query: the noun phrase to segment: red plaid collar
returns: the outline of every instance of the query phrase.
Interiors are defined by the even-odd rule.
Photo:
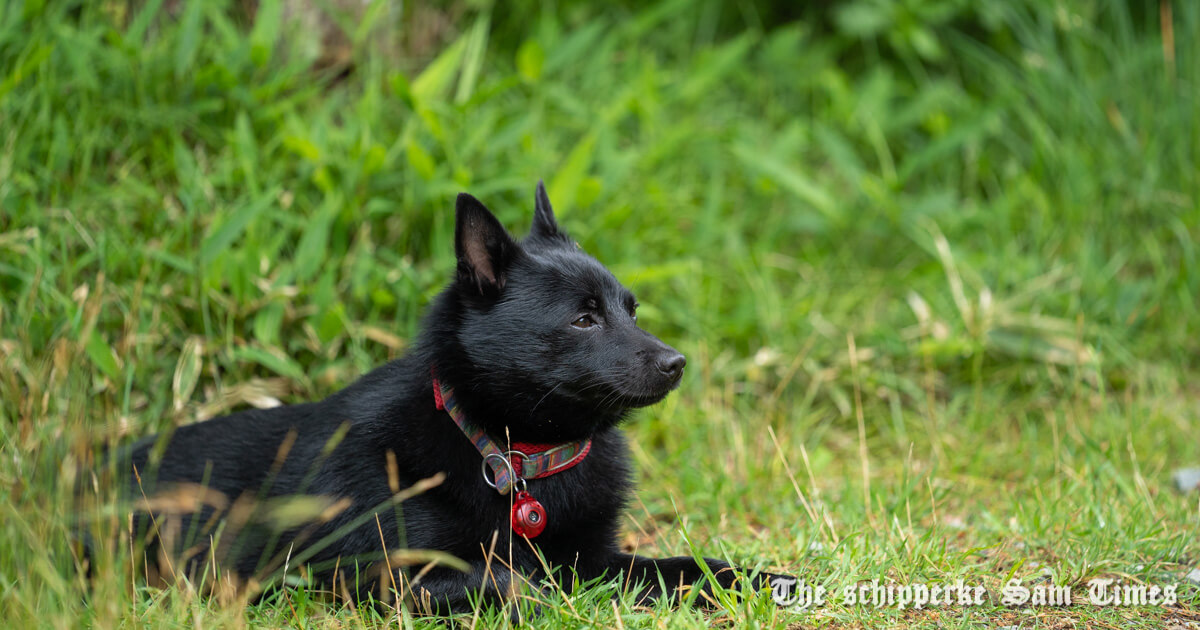
[[[514,441],[509,449],[503,449],[481,428],[469,421],[455,399],[453,389],[438,380],[434,372],[433,385],[436,408],[447,412],[483,457],[483,474],[485,482],[496,489],[500,494],[505,495],[516,485],[524,485],[526,480],[543,478],[572,468],[585,458],[591,447],[591,438],[560,444],[540,444]],[[488,467],[493,473],[490,479],[486,473]]]

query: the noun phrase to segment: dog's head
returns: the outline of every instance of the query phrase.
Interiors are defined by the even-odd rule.
[[[458,273],[451,289],[455,296],[457,323],[441,330],[454,333],[464,364],[454,366],[459,378],[470,382],[452,383],[468,397],[504,416],[508,430],[527,434],[513,439],[571,439],[619,419],[627,409],[657,403],[679,384],[685,363],[684,356],[638,326],[635,297],[604,266],[581,250],[558,225],[543,184],[538,183],[532,232],[523,240],[515,240],[480,201],[465,193],[457,198],[455,240]]]

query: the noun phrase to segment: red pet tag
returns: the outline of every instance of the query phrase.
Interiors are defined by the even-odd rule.
[[[521,536],[531,539],[537,537],[544,529],[546,525],[546,511],[540,502],[527,492],[519,491],[516,495],[512,506],[511,517],[511,525],[514,532]]]

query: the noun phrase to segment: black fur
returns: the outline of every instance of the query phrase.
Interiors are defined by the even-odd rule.
[[[522,583],[540,584],[546,574],[530,543],[513,535],[509,526],[510,499],[484,484],[480,454],[446,413],[436,409],[430,369],[453,388],[465,414],[498,441],[561,442],[592,437],[591,453],[573,469],[527,484],[548,514],[547,530],[532,541],[563,587],[570,587],[572,569],[582,581],[619,575],[641,588],[644,601],[662,596],[659,578],[670,589],[705,581],[704,570],[692,557],[654,559],[622,553],[618,545],[619,519],[633,486],[626,443],[617,426],[632,409],[658,402],[679,384],[684,356],[636,325],[634,297],[601,264],[581,251],[558,226],[543,186],[538,185],[532,233],[518,243],[477,199],[463,193],[457,200],[455,243],[458,260],[456,277],[429,308],[419,341],[407,356],[378,368],[321,402],[249,411],[178,428],[172,435],[148,438],[133,448],[128,461],[138,472],[130,486],[135,497],[150,497],[184,482],[205,485],[227,499],[176,522],[172,538],[163,533],[170,518],[159,505],[137,516],[138,529],[163,546],[165,540],[192,576],[203,572],[213,556],[244,578],[276,574],[284,561],[310,563],[319,582],[345,585],[357,598],[391,585],[380,569],[383,549],[429,549],[447,552],[470,563],[469,573],[440,565],[414,581],[410,589],[440,612],[463,610],[474,592],[498,601]],[[349,506],[327,520],[272,530],[260,516],[272,498],[298,495],[350,499]],[[445,482],[394,507],[388,503],[394,492],[443,472]],[[704,560],[723,586],[731,586],[735,574],[724,561]],[[252,517],[229,505],[241,496],[255,499]],[[330,536],[378,506],[385,506],[337,539]]]

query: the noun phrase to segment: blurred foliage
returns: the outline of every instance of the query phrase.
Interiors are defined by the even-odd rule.
[[[529,226],[534,183],[544,177],[565,228],[639,294],[643,324],[692,357],[683,390],[634,428],[642,446],[666,459],[694,506],[721,520],[755,480],[782,478],[764,422],[821,474],[841,473],[868,449],[907,477],[914,447],[938,467],[1005,479],[1029,449],[1055,444],[1063,459],[1036,459],[1042,474],[1092,480],[1109,524],[1130,513],[1134,484],[1112,472],[1111,445],[1151,455],[1150,471],[1195,454],[1194,433],[1200,284],[1200,185],[1197,178],[1200,3],[1093,0],[855,0],[832,3],[683,1],[366,3],[352,12],[337,2],[286,0],[28,0],[0,4],[0,400],[0,485],[14,509],[4,531],[13,546],[31,538],[22,519],[63,524],[63,506],[47,517],[31,496],[71,480],[64,462],[89,457],[94,446],[248,405],[268,405],[325,395],[406,348],[423,309],[453,269],[452,197],[465,189],[483,200],[517,233]],[[733,490],[681,470],[697,454],[728,454]],[[1077,577],[1095,567],[1097,548],[1082,534],[1071,551]],[[1177,545],[1176,533],[1128,531],[1130,545]],[[1066,504],[1029,528],[1045,532],[1085,509]],[[295,17],[304,5],[323,16],[315,23]],[[51,580],[60,602],[74,601],[66,586]],[[775,518],[802,519],[797,508],[781,507]],[[11,566],[0,562],[0,585],[10,585]],[[862,516],[840,504],[833,520]],[[659,487],[657,511],[673,509]]]
[[[34,349],[87,332],[91,354],[118,384],[163,349],[120,341],[129,335],[160,334],[169,345],[200,334],[209,353],[224,345],[224,361],[250,361],[289,378],[339,364],[340,347],[351,341],[354,373],[379,360],[361,332],[369,324],[405,338],[447,269],[450,197],[466,189],[489,201],[513,227],[527,223],[530,185],[543,176],[573,233],[650,297],[654,325],[745,354],[823,330],[819,323],[864,335],[895,360],[981,356],[1082,357],[1103,338],[1112,360],[1132,354],[1131,344],[1191,362],[1197,346],[1186,328],[1196,312],[1194,41],[1176,41],[1179,60],[1166,69],[1161,48],[1146,41],[1158,30],[1119,4],[1099,1],[984,5],[953,0],[861,0],[827,6],[663,2],[652,7],[473,3],[455,9],[457,36],[423,66],[365,53],[372,32],[405,26],[387,11],[368,12],[345,33],[365,52],[348,68],[316,72],[276,1],[250,8],[221,2],[27,3],[3,13],[5,155],[0,204],[15,256],[0,268],[10,322]],[[91,322],[75,292],[102,271],[120,293],[140,279],[157,315],[133,312],[127,295],[104,295]],[[896,333],[915,324],[904,302],[909,294],[921,295],[947,333],[915,345]],[[969,291],[995,296],[989,315],[954,288],[965,272]],[[1175,15],[1181,34],[1194,27],[1195,9],[1185,4]],[[119,364],[104,358],[103,342],[122,345]],[[38,281],[38,308],[18,306]],[[844,346],[844,332],[836,332],[825,352]],[[934,248],[940,233],[952,246],[953,254]]]

